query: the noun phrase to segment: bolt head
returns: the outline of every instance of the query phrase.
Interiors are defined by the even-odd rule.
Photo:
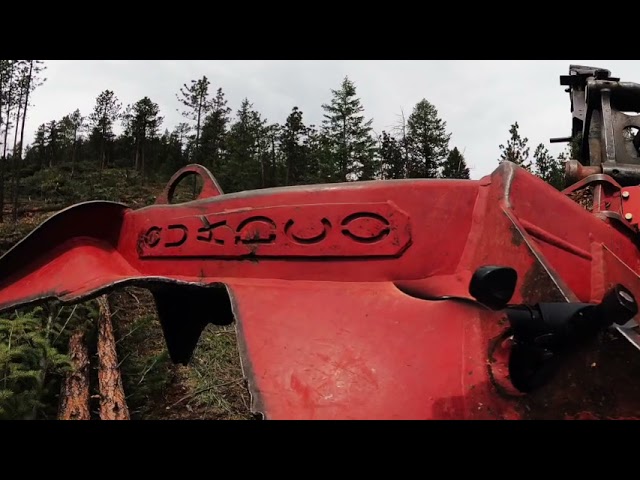
[[[622,198],[626,199],[629,198],[630,195],[628,191],[623,191],[622,194]]]
[[[633,219],[633,215],[630,213],[626,213],[625,215],[625,219],[629,221],[631,221]]]

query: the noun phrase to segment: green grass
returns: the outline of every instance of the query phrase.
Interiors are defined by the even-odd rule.
[[[221,328],[212,326],[205,328],[189,366],[174,365],[169,358],[161,328],[150,293],[144,289],[129,288],[112,293],[109,298],[113,311],[113,319],[117,332],[117,345],[125,392],[132,419],[248,419],[252,417],[249,411],[249,397],[241,370],[235,332],[232,327]]]
[[[234,327],[216,327],[210,324],[203,332],[191,363],[191,367],[187,371],[187,378],[185,383],[191,393],[189,398],[185,399],[187,407],[193,405],[200,411],[205,412],[205,418],[246,419],[252,418],[249,412],[250,406],[250,398],[240,366],[236,334]]]

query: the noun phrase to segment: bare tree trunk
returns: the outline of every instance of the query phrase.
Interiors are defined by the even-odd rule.
[[[16,115],[16,126],[20,124],[22,105],[23,94],[25,94],[21,88],[18,99],[18,109]],[[14,135],[13,154],[14,158],[17,154],[17,145],[19,129],[15,127]]]
[[[110,309],[106,295],[102,295],[98,300],[100,311],[99,319],[98,344],[99,367],[98,376],[100,395],[100,419],[105,420],[130,420],[129,412],[126,403],[122,381],[119,369]]]
[[[277,185],[276,179],[277,175],[277,167],[275,143],[275,134],[271,136],[271,145],[272,149],[271,153],[272,155],[271,170],[270,188]]]
[[[261,187],[264,188],[266,187],[265,170],[265,151],[261,148],[259,149],[261,172]]]
[[[287,162],[285,178],[285,185],[290,185],[290,179],[289,181],[290,175],[290,167],[289,162]]]
[[[8,140],[8,135],[10,124],[10,120],[13,86],[12,80],[15,67],[13,63],[7,73],[5,80],[9,85],[6,101],[6,119],[3,144],[3,150],[2,161],[0,165],[0,223],[4,221],[3,213],[4,209],[5,191],[4,187],[5,183],[6,161],[7,144]]]
[[[4,135],[3,148],[3,158],[7,159],[6,158],[8,138],[8,134],[10,125],[10,119],[12,103],[13,85],[12,80],[15,67],[16,66],[12,65],[8,75],[7,80],[9,83],[9,87],[6,100],[6,122]]]
[[[401,108],[402,118],[402,143],[404,156],[403,157],[403,176],[406,178],[408,174],[409,158],[406,130],[406,121],[404,113]]]
[[[106,162],[106,154],[107,142],[106,137],[107,133],[106,129],[103,124],[102,130],[101,143],[101,166],[100,170],[102,174],[102,170],[105,168]]]
[[[73,177],[74,173],[76,159],[77,139],[77,128],[74,132],[74,138],[72,147],[71,164],[71,171],[70,176]]]
[[[194,155],[193,159],[193,163],[200,163],[199,159],[200,157],[200,142],[201,124],[201,120],[203,105],[203,97],[200,95],[197,117],[196,138]],[[197,195],[197,180],[196,176],[193,176],[193,198],[195,199]]]
[[[5,157],[0,157],[0,223],[4,223],[4,188],[5,176],[6,162]],[[1,102],[0,105],[0,120],[2,116],[1,109]],[[2,96],[2,92],[0,90],[0,97]],[[8,125],[8,119],[7,122]]]
[[[5,65],[1,64],[7,60],[0,60],[0,128],[3,124],[2,117],[3,98],[4,88],[5,77],[4,70],[4,66]]]
[[[69,354],[71,361],[73,370],[66,375],[61,390],[58,420],[90,420],[89,358],[89,354],[84,331],[79,329],[72,336],[69,341]]]
[[[346,124],[346,120],[347,119],[343,118],[342,139],[342,146],[344,150],[344,157],[340,159],[340,164],[341,178],[340,182],[347,182],[348,166],[349,160],[348,156],[347,141]]]
[[[203,106],[203,98],[204,97],[200,96],[197,117],[197,126],[196,135],[195,150],[194,163],[199,163],[199,148],[200,144],[201,122],[201,117]]]
[[[14,223],[17,222],[18,210],[18,200],[19,178],[19,163],[22,159],[25,123],[28,107],[29,95],[31,88],[34,60],[30,60],[30,65],[26,85],[25,101],[22,119],[21,128],[20,141],[16,163],[16,168],[14,176],[13,217]]]
[[[141,143],[141,167],[140,171],[141,175],[141,182],[143,186],[145,183],[145,147],[144,138]]]
[[[11,184],[12,186],[10,192],[10,198],[14,198],[16,194],[15,190],[16,186],[15,178],[18,174],[19,169],[17,159],[17,145],[19,129],[18,126],[20,123],[22,106],[23,92],[22,87],[20,89],[18,100],[18,108],[16,114],[16,119],[15,124],[16,126],[14,134],[14,141],[12,153],[12,161],[11,170],[13,175]],[[14,222],[16,221],[14,217]]]

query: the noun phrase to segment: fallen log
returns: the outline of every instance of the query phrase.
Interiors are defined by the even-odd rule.
[[[122,381],[118,364],[116,346],[113,330],[111,314],[106,294],[98,298],[100,312],[98,324],[98,340],[97,349],[99,361],[98,378],[100,401],[100,420],[130,420],[130,415],[126,403]]]
[[[62,210],[68,206],[64,204],[57,204],[55,205],[47,205],[38,207],[24,208],[18,208],[18,215],[23,215],[29,213],[47,213],[54,212]],[[9,214],[12,212],[11,208],[7,207],[3,210],[5,214]]]
[[[58,418],[60,420],[90,420],[90,398],[89,375],[89,354],[84,331],[80,328],[71,337],[69,341],[69,355],[73,369],[66,375],[61,388]]]

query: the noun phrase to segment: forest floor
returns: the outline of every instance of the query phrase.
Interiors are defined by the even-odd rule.
[[[203,332],[189,366],[175,365],[170,361],[152,295],[147,290],[136,288],[126,288],[112,292],[108,296],[114,326],[118,356],[128,408],[132,419],[253,419],[249,407],[250,400],[241,369],[234,325],[226,327],[208,326]],[[41,172],[24,180],[21,193],[18,223],[14,224],[9,213],[9,208],[5,206],[5,221],[0,226],[0,254],[5,252],[42,222],[59,210],[78,202],[90,200],[108,200],[120,202],[134,208],[150,205],[165,186],[164,182],[141,182],[124,169],[111,169],[98,173],[91,169],[83,170],[78,167],[72,180],[64,169],[54,169]],[[176,196],[179,200],[181,193],[177,192]],[[186,193],[193,188],[185,188]]]

